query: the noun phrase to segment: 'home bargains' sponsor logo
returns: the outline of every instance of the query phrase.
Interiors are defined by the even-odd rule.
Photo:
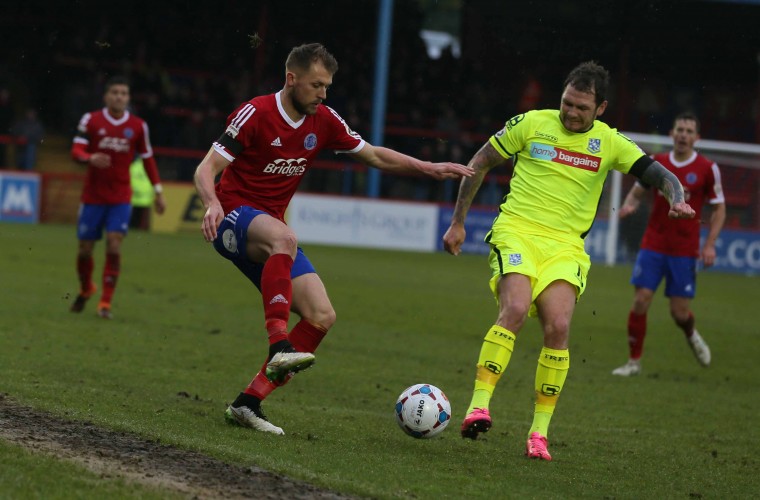
[[[553,146],[540,143],[531,143],[530,150],[530,156],[533,158],[546,160],[590,171],[598,172],[602,158],[584,154],[570,151]]]

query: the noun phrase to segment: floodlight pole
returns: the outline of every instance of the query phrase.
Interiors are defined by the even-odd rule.
[[[379,9],[376,45],[376,59],[373,98],[373,108],[371,124],[371,143],[376,146],[382,146],[384,141],[384,133],[386,106],[388,71],[391,43],[391,28],[393,13],[393,0],[380,0],[378,8]],[[371,167],[368,171],[367,193],[368,197],[377,198],[380,194],[381,174],[379,170]]]

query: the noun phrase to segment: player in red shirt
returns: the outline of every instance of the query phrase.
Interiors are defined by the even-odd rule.
[[[694,150],[694,144],[699,138],[699,121],[694,114],[684,113],[677,116],[670,134],[675,148],[669,153],[659,153],[653,157],[675,174],[684,187],[686,200],[696,211],[695,219],[672,219],[667,216],[668,204],[662,195],[655,192],[654,203],[633,271],[631,282],[635,287],[634,301],[628,319],[629,362],[613,370],[614,375],[625,376],[638,375],[641,371],[641,358],[646,330],[647,313],[655,292],[664,277],[666,282],[665,295],[670,299],[670,313],[675,322],[683,331],[698,362],[707,367],[711,359],[710,349],[694,326],[695,320],[689,304],[695,295],[697,261],[701,260],[706,268],[714,264],[716,255],[715,244],[726,217],[725,199],[722,190],[720,172],[717,165]],[[628,193],[619,213],[621,219],[637,210],[647,190],[638,181]],[[708,234],[700,252],[700,218],[703,206],[709,203],[712,207]]]
[[[269,343],[268,359],[248,386],[227,409],[225,415],[228,421],[264,432],[284,434],[283,430],[269,422],[261,411],[261,402],[276,388],[287,382],[292,374],[309,367],[314,361],[314,352],[337,318],[322,281],[298,244],[296,234],[284,223],[284,213],[298,185],[320,150],[331,149],[338,153],[345,153],[367,165],[391,172],[421,172],[438,179],[453,179],[471,175],[471,169],[460,164],[425,162],[387,148],[372,146],[355,133],[337,113],[323,103],[338,67],[337,61],[322,45],[314,43],[295,47],[287,57],[284,87],[278,93],[257,97],[242,104],[228,117],[226,130],[211,148],[196,170],[195,185],[206,210],[202,224],[202,233],[221,255],[233,262],[261,291]],[[291,309],[301,320],[288,332],[288,322]],[[214,178],[220,174],[222,179],[214,186]]]
[[[71,312],[80,313],[88,300],[98,289],[92,280],[94,263],[92,254],[96,241],[101,240],[104,227],[106,232],[106,258],[102,279],[103,291],[97,310],[99,317],[111,319],[111,302],[120,270],[120,248],[127,231],[130,218],[131,203],[130,165],[138,153],[142,158],[146,172],[156,192],[154,204],[159,215],[165,211],[165,203],[161,190],[160,178],[150,142],[147,123],[127,110],[130,97],[130,89],[127,80],[121,77],[113,77],[105,85],[104,101],[105,105],[103,109],[84,114],[79,123],[77,134],[73,140],[71,155],[74,160],[88,166],[82,195],[77,228],[79,243],[77,268],[80,284],[80,291],[71,307]]]

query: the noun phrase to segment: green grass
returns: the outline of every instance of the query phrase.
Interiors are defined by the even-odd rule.
[[[550,448],[556,460],[550,463],[532,462],[521,456],[532,416],[534,373],[542,339],[537,321],[530,320],[519,336],[514,355],[491,404],[494,427],[481,441],[462,441],[457,432],[469,400],[480,342],[497,313],[487,285],[489,271],[485,257],[305,246],[329,290],[339,320],[317,353],[318,364],[269,398],[264,406],[271,420],[285,429],[286,437],[264,435],[225,425],[221,413],[260,367],[267,348],[259,293],[197,234],[163,235],[131,233],[123,248],[122,272],[114,303],[114,321],[97,319],[92,303],[81,316],[66,311],[77,288],[74,268],[76,245],[74,227],[0,224],[0,279],[4,299],[0,303],[0,390],[21,402],[72,419],[80,419],[202,452],[238,465],[256,465],[341,492],[383,498],[580,498],[750,498],[760,492],[757,417],[760,410],[755,383],[760,376],[760,351],[752,307],[760,289],[757,278],[707,272],[701,275],[695,309],[697,326],[712,348],[714,365],[705,370],[696,363],[681,334],[669,318],[666,302],[659,293],[650,313],[643,375],[634,379],[613,378],[609,372],[627,359],[625,324],[632,297],[628,267],[592,266],[587,291],[577,308],[571,334],[571,370],[551,427]],[[393,408],[397,395],[408,386],[423,381],[442,387],[452,402],[453,417],[448,429],[436,439],[418,441],[404,435],[394,423]],[[101,275],[103,244],[97,245],[96,276]],[[30,466],[26,473],[33,478],[40,469]],[[83,480],[70,468],[71,481]]]

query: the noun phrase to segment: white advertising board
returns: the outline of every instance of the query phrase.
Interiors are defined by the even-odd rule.
[[[299,242],[332,245],[405,250],[431,252],[435,251],[438,232],[438,206],[434,204],[403,202],[297,193],[292,200],[286,216],[287,222],[297,235]]]

